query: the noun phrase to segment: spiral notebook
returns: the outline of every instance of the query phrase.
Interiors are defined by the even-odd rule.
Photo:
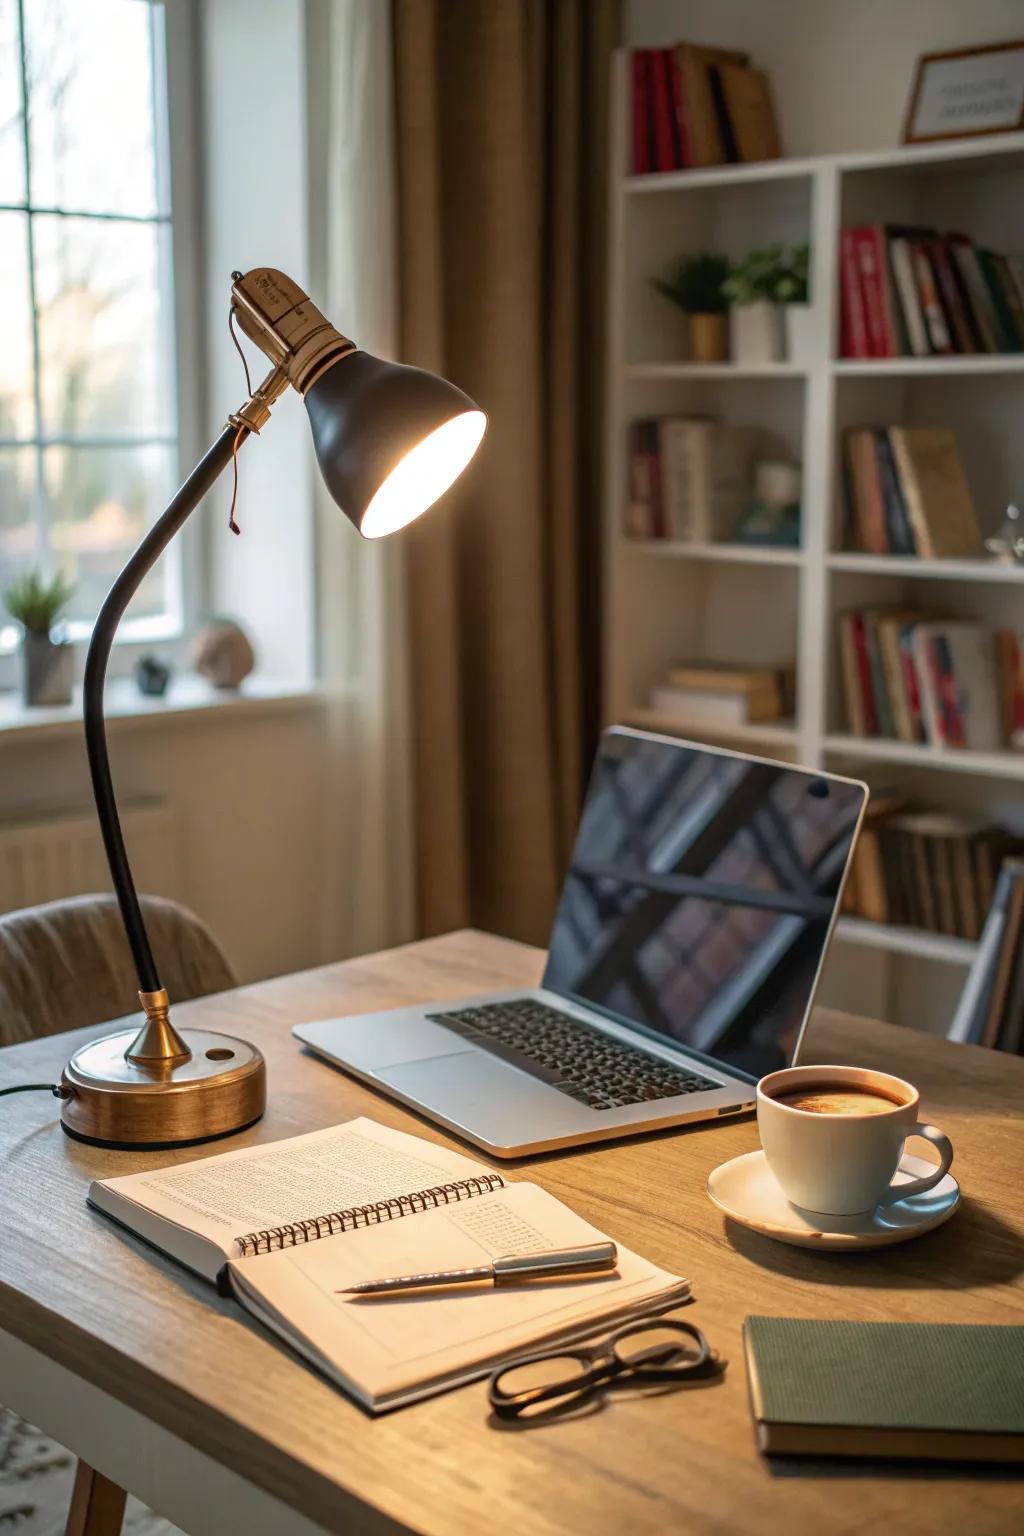
[[[385,1299],[337,1294],[350,1285],[384,1276],[474,1266],[506,1254],[568,1247],[605,1240],[602,1234],[538,1185],[514,1182],[444,1147],[361,1118],[325,1130],[92,1184],[87,1200],[97,1209],[232,1296],[255,1317],[372,1413],[393,1408],[486,1374],[495,1364],[526,1349],[584,1337],[603,1325],[664,1309],[688,1297],[689,1285],[619,1245],[618,1274],[540,1285],[408,1293]]]

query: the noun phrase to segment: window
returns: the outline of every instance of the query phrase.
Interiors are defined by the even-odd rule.
[[[149,0],[0,0],[0,593],[18,570],[30,565],[63,570],[76,584],[68,614],[71,637],[85,638],[114,575],[173,493],[178,471],[173,289],[163,5]],[[173,547],[144,582],[130,609],[121,633],[139,640],[173,636],[182,625],[181,549]],[[0,646],[11,648],[17,632],[0,612]]]

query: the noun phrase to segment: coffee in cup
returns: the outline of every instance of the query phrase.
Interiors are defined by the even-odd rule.
[[[809,1083],[805,1086],[773,1095],[777,1102],[806,1113],[821,1114],[855,1115],[881,1113],[891,1110],[894,1104],[903,1102],[877,1092],[855,1088],[839,1088],[824,1084]]]
[[[762,1079],[757,1088],[758,1127],[767,1161],[783,1191],[794,1204],[812,1212],[837,1215],[855,1215],[934,1189],[952,1164],[953,1150],[949,1140],[936,1127],[918,1122],[919,1096],[914,1086],[888,1073],[853,1067],[809,1066],[780,1070]],[[906,1139],[918,1135],[932,1142],[940,1152],[940,1164],[932,1175],[894,1185],[893,1180]]]

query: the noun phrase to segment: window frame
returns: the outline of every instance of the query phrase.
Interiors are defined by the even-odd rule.
[[[158,182],[156,223],[160,233],[158,261],[166,266],[160,290],[172,300],[163,310],[172,369],[172,399],[177,419],[167,437],[176,437],[176,480],[179,484],[202,454],[201,435],[203,416],[200,279],[201,267],[200,185],[197,170],[197,32],[194,0],[145,0],[149,7],[154,93],[154,127]],[[198,529],[187,527],[168,549],[173,609],[162,616],[124,620],[117,634],[108,670],[111,676],[126,675],[140,655],[155,648],[175,663],[183,661],[188,636],[204,606],[203,567]],[[4,639],[0,630],[0,689],[13,687],[17,679],[19,640]],[[75,647],[76,675],[80,676],[92,625],[76,620],[67,626],[69,642]],[[39,439],[24,439],[25,446],[38,451]],[[33,206],[27,199],[23,207],[27,218]]]

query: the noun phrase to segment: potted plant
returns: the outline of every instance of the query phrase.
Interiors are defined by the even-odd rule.
[[[811,347],[811,311],[808,289],[809,245],[805,244],[794,248],[783,264],[775,289],[775,300],[783,306],[787,356],[790,361],[801,363],[807,360]]]
[[[60,573],[47,580],[39,570],[29,570],[12,582],[3,597],[8,614],[23,627],[22,652],[22,686],[24,702],[28,705],[54,705],[70,703],[72,690],[73,653],[71,646],[53,634],[58,617],[72,596],[75,587]]]
[[[731,268],[723,284],[723,292],[730,305],[730,337],[733,360],[739,363],[770,363],[780,361],[783,355],[782,313],[777,298],[777,287],[785,271],[782,246],[773,246],[753,251]]]
[[[681,256],[662,278],[655,279],[654,285],[659,292],[688,316],[689,354],[697,362],[721,362],[728,357],[727,302],[722,290],[729,268],[725,256],[703,253],[692,256]]]

